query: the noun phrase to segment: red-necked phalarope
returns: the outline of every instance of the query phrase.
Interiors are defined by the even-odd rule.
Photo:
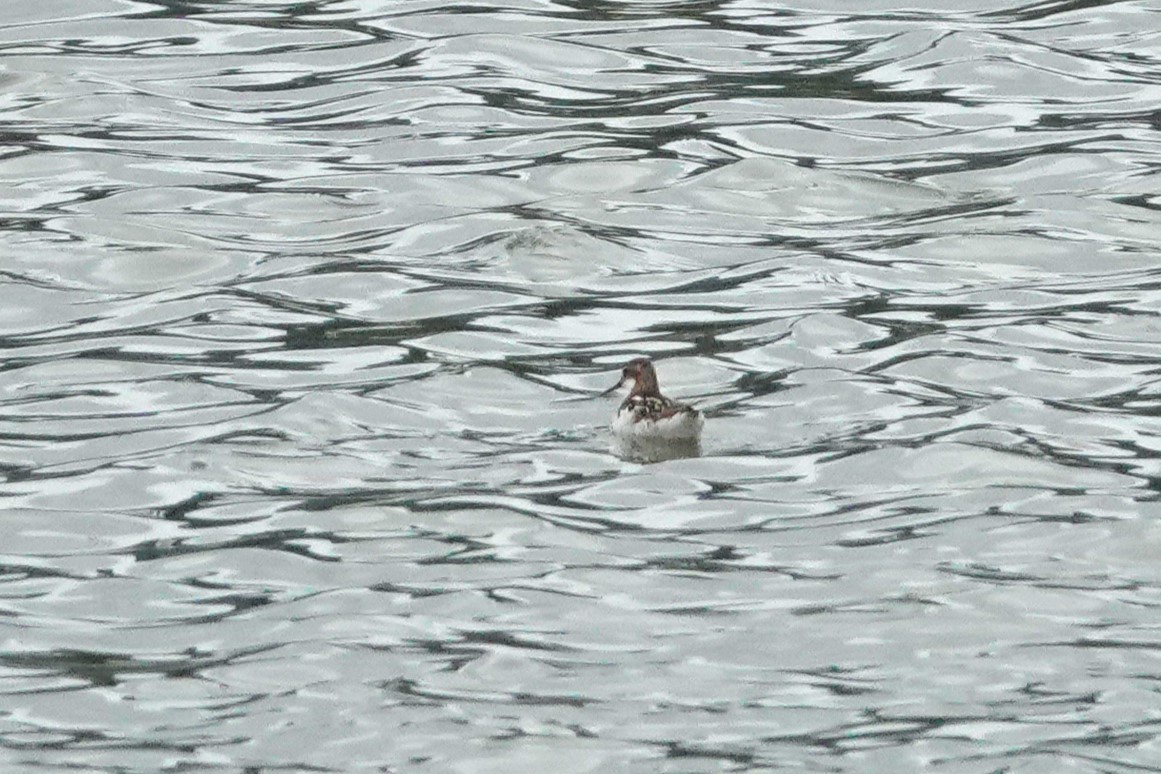
[[[624,367],[620,381],[605,393],[611,393],[625,384],[632,384],[632,389],[620,406],[611,425],[612,433],[620,438],[647,441],[695,441],[699,438],[703,423],[702,415],[697,409],[666,397],[661,394],[653,364],[647,358],[638,358],[631,361]]]

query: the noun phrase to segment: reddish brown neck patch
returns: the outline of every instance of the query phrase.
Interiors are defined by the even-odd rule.
[[[661,397],[656,374],[652,364],[648,361],[640,360],[635,360],[630,362],[629,366],[635,379],[634,385],[630,393],[630,397],[638,396],[643,397]]]

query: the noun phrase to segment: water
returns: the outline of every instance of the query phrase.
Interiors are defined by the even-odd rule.
[[[7,6],[0,22],[0,256],[0,764],[7,771],[711,772],[744,771],[1136,772],[1161,766],[1160,485],[1161,8],[1155,2],[890,4],[718,2],[153,2],[58,0]],[[616,401],[596,397],[630,356],[652,355],[667,393],[699,404],[708,416],[702,451],[650,462],[614,455],[605,429]]]

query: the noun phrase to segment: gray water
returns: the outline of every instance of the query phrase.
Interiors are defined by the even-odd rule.
[[[792,771],[1133,772],[1161,769],[1161,6],[1154,2],[816,2],[589,0],[265,2],[48,0],[5,4],[0,20],[0,766],[6,771],[351,771],[493,773]],[[617,401],[598,397],[630,356],[653,356],[666,392],[699,405],[708,417],[701,450],[641,459],[611,449],[607,426]]]

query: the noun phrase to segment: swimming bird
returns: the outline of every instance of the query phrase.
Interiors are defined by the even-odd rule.
[[[691,406],[665,397],[660,391],[656,372],[651,361],[646,358],[635,358],[625,365],[619,382],[604,394],[608,394],[627,384],[633,385],[630,393],[621,404],[612,421],[611,428],[614,435],[624,440],[647,441],[696,442],[700,435],[703,424],[702,414]]]

